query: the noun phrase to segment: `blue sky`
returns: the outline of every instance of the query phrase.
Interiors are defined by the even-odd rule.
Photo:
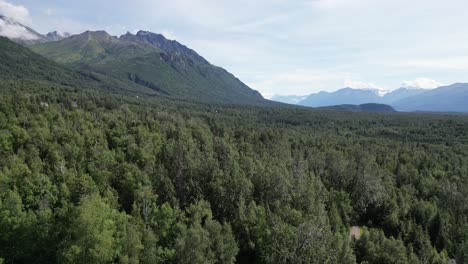
[[[88,29],[94,30],[103,29],[114,35],[119,35],[141,29],[161,33],[194,49],[214,64],[225,68],[253,88],[259,90],[266,98],[276,94],[287,95],[294,94],[299,95],[308,94],[322,90],[332,91],[346,86],[361,88],[395,89],[403,85],[429,88],[456,82],[468,82],[468,0],[320,0],[239,0],[235,1],[215,0],[135,0],[131,1],[115,0],[82,0],[78,1],[60,0],[0,0],[0,12],[9,12],[42,33],[55,30],[79,33]]]

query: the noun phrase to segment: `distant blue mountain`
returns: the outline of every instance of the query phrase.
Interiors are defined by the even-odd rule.
[[[416,88],[410,87],[403,87],[398,89],[384,95],[381,102],[387,104],[393,104],[403,99],[413,96],[420,95],[430,90],[426,89]]]
[[[291,104],[297,104],[307,98],[307,96],[300,96],[292,95],[288,96],[276,95],[272,97],[271,100],[284,103]]]
[[[445,86],[424,92],[424,93],[408,97],[397,101],[392,104],[398,111],[420,111],[443,112],[468,112],[468,83],[458,83],[449,86]]]
[[[448,86],[445,86],[430,90],[426,89],[407,87],[400,88],[382,95],[380,90],[374,89],[366,89],[344,88],[334,92],[321,92],[312,94],[308,96],[302,101],[296,102],[299,96],[277,96],[272,98],[272,100],[312,107],[323,107],[345,105],[358,105],[374,103],[375,104],[385,104],[390,105],[399,111],[418,111],[441,112],[468,112],[468,84],[459,83]]]
[[[312,94],[302,101],[298,103],[300,105],[314,107],[319,107],[341,105],[347,104],[354,105],[358,105],[368,103],[381,103],[381,98],[378,94],[378,90],[372,89],[355,89],[347,87],[339,90],[335,92],[321,92],[314,94]]]

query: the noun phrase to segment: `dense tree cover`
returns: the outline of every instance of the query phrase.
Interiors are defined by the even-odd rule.
[[[372,103],[366,103],[368,104],[354,105],[347,104],[341,105],[331,106],[319,107],[319,109],[323,109],[341,111],[365,112],[396,112],[396,111],[392,106],[384,104]]]
[[[5,263],[446,263],[450,258],[468,264],[468,117],[462,116],[399,114],[344,113],[296,108],[251,107],[223,106],[119,96],[67,87],[43,81],[1,81],[0,89],[0,256]],[[349,239],[349,228],[355,225],[362,227],[361,239]]]

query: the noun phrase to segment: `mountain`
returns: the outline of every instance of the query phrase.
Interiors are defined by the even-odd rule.
[[[123,60],[137,56],[147,55],[153,51],[147,47],[134,43],[125,41],[121,41],[117,38],[111,36],[104,31],[87,31],[78,35],[74,35],[70,37],[59,41],[30,46],[30,48],[34,51],[48,58],[63,64],[74,66],[94,65],[96,67],[105,63],[110,59],[119,60]]]
[[[284,103],[291,104],[297,104],[307,98],[307,96],[297,96],[293,95],[289,96],[275,95],[271,98],[271,100]]]
[[[338,111],[362,112],[396,112],[396,111],[393,107],[389,105],[382,104],[368,103],[370,104],[352,105],[348,105],[350,104],[332,106],[320,107],[319,109],[331,110]]]
[[[391,104],[408,97],[418,95],[429,90],[412,87],[403,87],[398,89],[388,92],[376,89],[368,88],[369,89],[344,88],[334,92],[321,92],[312,94],[308,96],[275,96],[271,99],[275,101],[314,107],[331,106],[346,104],[355,105],[367,103],[372,103]]]
[[[72,35],[69,33],[57,31],[53,31],[46,34],[46,37],[48,41],[58,41],[69,37]]]
[[[417,111],[440,112],[468,112],[468,84],[463,84],[459,83],[434,89],[424,89],[412,87],[403,87],[387,93],[383,95],[379,94],[379,90],[371,89],[359,89],[347,88],[341,89],[335,92],[321,92],[312,94],[305,99],[295,104],[306,106],[317,107],[345,108],[349,108],[349,105],[376,104],[383,104],[390,105],[399,111]],[[282,98],[274,97],[273,100],[281,100]],[[297,98],[293,96],[283,98]]]
[[[309,95],[306,99],[303,100],[298,103],[300,105],[314,107],[332,106],[345,104],[358,105],[368,103],[381,103],[381,98],[378,93],[378,90],[374,89],[356,89],[347,87],[339,90],[335,92],[321,92]]]
[[[25,45],[29,45],[31,44],[47,42],[49,40],[45,37],[31,28],[20,23],[10,18],[0,15],[0,36],[6,37],[18,43]]]
[[[182,99],[212,102],[254,104],[259,104],[267,102],[257,91],[253,90],[227,71],[211,64],[194,51],[177,42],[165,39],[162,35],[141,31],[134,35],[129,33],[119,38],[110,35],[104,31],[86,32],[58,41],[39,44],[31,46],[32,50],[44,56],[78,70],[87,70],[100,73],[124,81],[130,81],[141,86],[149,88],[163,96]]]
[[[83,78],[79,74],[41,56],[33,52],[27,48],[12,41],[4,37],[0,37],[0,79],[5,80],[47,80],[53,82],[62,83],[64,84],[70,81],[76,81]]]
[[[114,94],[137,96],[155,96],[158,94],[152,90],[129,81],[119,80],[99,73],[83,70],[77,71],[43,57],[27,48],[4,37],[0,37],[0,81],[13,81],[17,82],[24,81],[31,81],[40,86],[46,84],[50,84],[84,90],[88,89],[98,91],[112,92]]]
[[[166,52],[171,52],[189,57],[197,60],[204,63],[209,64],[209,62],[202,57],[193,50],[185,46],[174,40],[170,40],[166,39],[163,35],[146,31],[138,31],[136,35],[134,35],[128,32],[127,34],[121,36],[120,39],[135,42],[143,43],[148,44],[158,49],[162,50]]]
[[[430,90],[423,93],[408,97],[395,102],[393,105],[397,110],[404,111],[418,111],[441,112],[468,112],[468,83],[457,83],[452,85],[440,87],[436,89]]]
[[[392,104],[396,102],[405,98],[418,95],[428,91],[428,89],[417,88],[413,87],[404,87],[397,89],[388,93],[383,96],[381,102],[387,104]]]

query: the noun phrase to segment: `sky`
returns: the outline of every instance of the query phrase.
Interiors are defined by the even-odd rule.
[[[73,33],[80,33],[86,30],[105,30],[116,36],[129,32],[135,33],[141,29],[163,34],[170,39],[174,39],[195,50],[213,64],[223,67],[268,98],[274,95],[304,95],[322,91],[332,91],[345,87],[392,90],[404,86],[431,88],[458,82],[468,82],[468,1],[464,0],[228,0],[82,0],[78,1],[60,0],[0,0],[0,14],[11,17],[43,33],[56,30]]]

